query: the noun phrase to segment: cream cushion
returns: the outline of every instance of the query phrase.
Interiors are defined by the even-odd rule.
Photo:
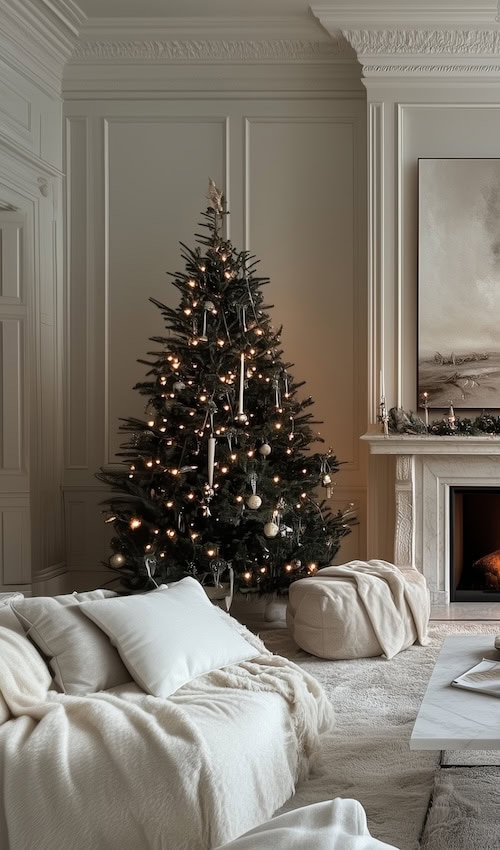
[[[19,601],[23,599],[22,593],[4,593],[0,595],[0,628],[8,628],[20,634],[24,635],[24,631],[17,618],[11,609],[10,604],[13,601]],[[0,726],[10,718],[10,712],[3,696],[0,691]]]
[[[97,599],[106,602],[116,595],[113,591],[100,590],[49,597],[35,597],[12,602],[11,607],[29,637],[48,661],[56,683],[66,693],[72,695],[83,695],[107,689],[130,681],[130,677],[116,650],[100,629],[81,613],[80,608],[84,602]]]
[[[211,604],[199,582],[189,576],[171,585],[144,594],[82,603],[81,611],[103,630],[118,650],[122,659],[136,683],[149,694],[160,697],[168,697],[184,684],[207,672],[256,657],[260,653],[232,628],[225,613]]]
[[[17,617],[12,610],[11,605],[14,602],[22,601],[24,598],[22,593],[5,593],[0,595],[0,627],[9,628],[21,635],[25,634],[24,630]]]
[[[360,607],[356,586],[348,580],[314,577],[292,583],[289,589],[289,598],[287,610],[287,624],[292,637],[301,648],[314,655],[324,658],[335,660],[377,656],[383,653],[371,624]]]

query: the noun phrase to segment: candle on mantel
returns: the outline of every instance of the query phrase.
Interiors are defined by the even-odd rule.
[[[240,376],[239,395],[239,399],[238,414],[243,414],[244,412],[243,402],[244,390],[244,382],[245,360],[245,356],[243,351],[240,356]]]
[[[385,386],[383,370],[381,368],[380,373],[380,390],[381,400],[385,401]]]
[[[428,429],[429,426],[429,422],[428,401],[428,395],[430,395],[426,392],[423,392],[423,404],[425,412],[425,424]]]

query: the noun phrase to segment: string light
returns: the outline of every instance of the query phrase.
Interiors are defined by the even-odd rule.
[[[130,519],[129,523],[130,529],[135,530],[142,526],[142,521],[138,518],[134,517]]]

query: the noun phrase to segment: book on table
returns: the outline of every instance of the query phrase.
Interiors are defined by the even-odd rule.
[[[487,694],[491,696],[500,697],[500,662],[492,660],[484,659],[451,682],[452,686],[480,693]]]

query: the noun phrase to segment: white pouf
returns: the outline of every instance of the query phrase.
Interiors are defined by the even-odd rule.
[[[299,580],[290,585],[287,613],[287,624],[294,641],[304,650],[319,657],[336,660],[378,656],[384,654],[389,658],[418,641],[425,644],[430,610],[428,593],[423,575],[414,570],[402,570],[383,561],[354,561],[339,567],[327,567],[312,577]]]

